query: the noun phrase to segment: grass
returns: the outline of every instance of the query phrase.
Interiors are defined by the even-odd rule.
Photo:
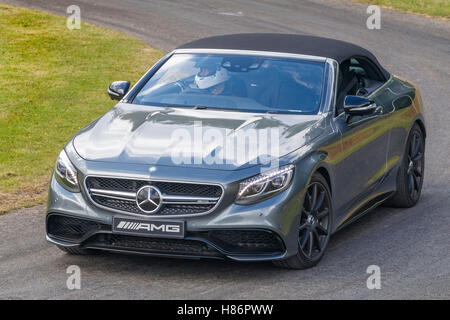
[[[403,11],[422,14],[433,17],[438,17],[446,19],[450,19],[450,0],[355,0],[355,1],[364,3],[368,3],[387,7]]]
[[[106,90],[109,83],[115,80],[128,80],[135,82],[155,61],[161,57],[162,53],[147,46],[139,40],[115,31],[83,23],[80,30],[69,30],[66,26],[66,18],[32,10],[4,5],[0,5],[0,201],[0,213],[21,207],[34,205],[45,201],[48,183],[57,155],[68,140],[81,128],[101,115],[115,104],[107,97]]]

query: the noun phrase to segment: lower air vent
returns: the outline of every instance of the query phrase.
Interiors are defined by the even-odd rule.
[[[220,257],[222,256],[214,249],[203,242],[194,240],[153,238],[111,234],[99,234],[90,238],[83,246],[88,248],[113,249],[120,250],[120,249],[160,254],[169,254],[178,255]]]
[[[227,251],[232,252],[237,252],[244,253],[242,252],[263,253],[273,253],[278,252],[280,253],[284,251],[284,246],[280,238],[273,232],[266,230],[214,230],[208,232],[209,238],[215,243]]]
[[[108,226],[92,221],[70,217],[57,214],[50,214],[47,219],[47,233],[52,237],[61,239],[65,239],[75,241],[81,239],[87,235],[102,229],[108,229]]]

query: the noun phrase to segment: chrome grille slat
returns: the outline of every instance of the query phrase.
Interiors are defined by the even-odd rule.
[[[160,210],[152,214],[154,216],[160,216],[169,215],[171,216],[205,214],[213,210],[219,202],[223,193],[222,187],[217,185],[181,182],[155,181],[137,180],[120,178],[87,176],[85,180],[85,187],[92,201],[97,205],[101,207],[116,211],[138,214],[148,215],[139,209],[136,203],[136,191],[146,185],[152,185],[160,189],[162,198],[162,206]]]
[[[116,199],[121,199],[126,200],[135,201],[136,196],[136,192],[132,192],[116,191],[112,190],[96,189],[93,188],[89,190],[92,195],[115,198]]]

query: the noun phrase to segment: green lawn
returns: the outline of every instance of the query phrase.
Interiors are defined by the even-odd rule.
[[[450,0],[355,0],[355,1],[364,3],[368,3],[378,5],[385,6],[404,11],[422,14],[435,17],[439,17],[447,19],[450,19]]]
[[[80,129],[103,113],[114,105],[107,95],[106,90],[109,83],[115,80],[129,80],[134,82],[154,63],[161,57],[162,53],[147,46],[141,41],[121,33],[83,23],[80,30],[69,30],[66,26],[66,18],[31,10],[4,5],[0,5],[0,198],[0,213],[16,208],[31,205],[45,201],[47,186],[56,157],[68,139]]]

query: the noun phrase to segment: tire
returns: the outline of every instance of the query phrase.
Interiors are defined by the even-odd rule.
[[[57,246],[58,248],[66,253],[70,254],[71,255],[88,255],[95,254],[95,251],[93,250],[86,249],[82,249],[75,247],[65,247],[58,245]]]
[[[273,261],[274,266],[291,269],[305,269],[310,268],[318,264],[323,257],[325,253],[331,233],[332,217],[332,211],[331,194],[327,182],[323,176],[317,172],[314,173],[308,186],[300,215],[300,222],[298,240],[298,251],[296,255],[283,260]]]
[[[385,205],[393,207],[406,208],[413,207],[419,200],[423,183],[424,173],[424,169],[425,141],[421,129],[416,123],[410,131],[401,165],[398,170],[397,179],[397,191],[390,199],[386,201]]]

